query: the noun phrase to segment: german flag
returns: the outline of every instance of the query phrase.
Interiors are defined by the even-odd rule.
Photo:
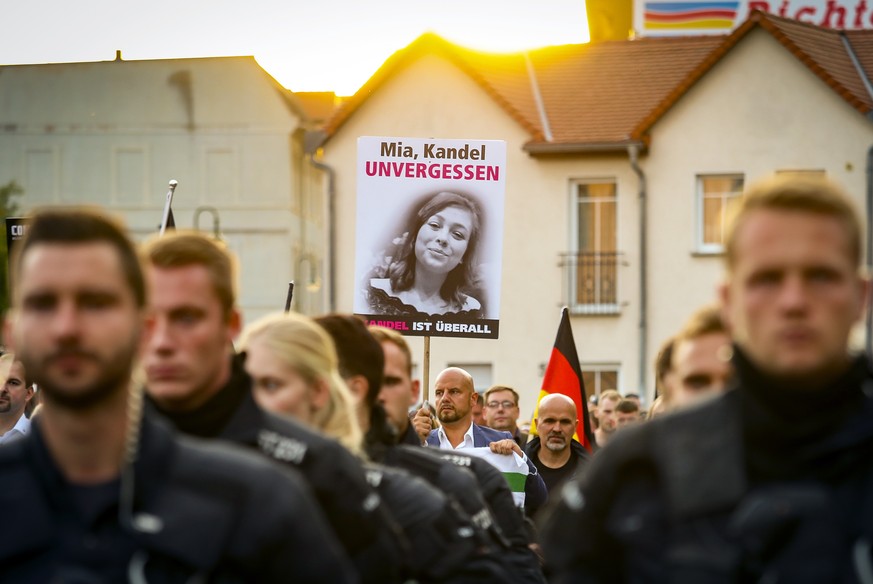
[[[574,438],[578,441],[591,453],[594,442],[593,434],[590,424],[583,378],[570,323],[568,309],[564,306],[557,335],[546,369],[540,394],[538,399],[531,426],[530,435],[537,435],[536,422],[540,400],[547,395],[557,393],[570,397],[575,403],[579,424]]]

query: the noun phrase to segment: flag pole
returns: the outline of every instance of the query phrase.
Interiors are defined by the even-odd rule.
[[[290,312],[291,305],[293,296],[294,285],[294,281],[290,281],[288,284],[288,290],[286,298],[285,306],[284,311],[286,313]]]
[[[177,180],[170,180],[169,182],[168,191],[166,195],[166,199],[160,228],[160,236],[164,235],[167,226],[168,220],[171,210],[171,206],[174,192],[178,184]]]
[[[424,336],[424,345],[423,368],[423,375],[422,379],[423,383],[423,401],[428,401],[429,397],[429,374],[430,352],[430,336]]]

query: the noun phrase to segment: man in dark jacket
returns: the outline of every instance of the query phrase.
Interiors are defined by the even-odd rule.
[[[380,377],[378,364],[384,359],[384,379],[390,388],[382,388],[376,394],[380,403],[372,405],[373,425],[379,425],[380,404],[384,404],[391,424],[396,429],[406,423],[408,429],[399,435],[383,436],[371,431],[368,437],[368,448],[385,464],[402,468],[423,478],[443,492],[459,501],[476,523],[489,537],[489,546],[514,575],[512,581],[529,583],[542,582],[543,578],[537,559],[529,547],[530,541],[522,515],[515,505],[512,494],[502,473],[485,460],[464,454],[419,447],[420,439],[405,412],[417,391],[418,382],[412,380],[411,352],[404,338],[397,331],[377,326],[364,327],[361,319],[347,315],[328,315],[318,319],[334,338],[345,373],[364,376],[367,387],[379,387]]]
[[[309,492],[297,475],[228,448],[209,447],[175,439],[168,430],[147,420],[140,425],[141,395],[130,380],[136,356],[148,335],[143,277],[134,247],[120,226],[95,212],[50,210],[35,214],[19,247],[14,270],[16,314],[7,322],[5,337],[43,393],[43,408],[31,434],[0,448],[0,501],[7,529],[0,530],[0,570],[3,582],[180,582],[218,580],[223,582],[356,581],[355,575],[313,504]]]
[[[546,487],[536,468],[513,439],[511,434],[475,424],[472,420],[472,406],[476,398],[472,376],[465,370],[455,367],[451,367],[439,373],[434,384],[434,392],[437,414],[442,425],[438,428],[433,428],[430,417],[422,410],[416,413],[413,422],[419,435],[429,446],[449,450],[488,447],[495,453],[507,455],[515,453],[523,458],[528,467],[528,474],[525,480],[524,491],[524,510],[531,517],[545,502],[548,495]]]
[[[228,440],[259,451],[274,461],[298,469],[311,487],[326,517],[364,582],[393,582],[401,550],[380,535],[390,530],[379,496],[367,483],[363,468],[357,459],[338,443],[295,422],[261,410],[254,401],[251,392],[251,380],[243,369],[243,357],[233,354],[232,340],[239,334],[241,317],[235,303],[231,255],[215,241],[200,234],[176,232],[148,242],[143,249],[155,331],[148,346],[144,362],[147,378],[147,411],[167,419],[183,433],[203,438]]]
[[[561,503],[548,522],[544,547],[556,582],[862,582],[871,578],[873,529],[873,377],[865,359],[849,354],[849,332],[862,313],[869,284],[858,274],[861,254],[861,226],[850,199],[832,184],[821,179],[781,177],[757,185],[746,192],[726,238],[727,277],[720,291],[723,313],[734,338],[734,389],[707,402],[624,431],[593,459],[587,472],[563,489]]]
[[[384,356],[384,375],[378,397],[378,401],[384,409],[388,417],[388,422],[394,427],[399,443],[415,446],[420,446],[422,442],[410,420],[409,409],[420,400],[420,381],[412,378],[412,359],[410,350],[402,336],[392,329],[371,325],[368,330],[381,346]]]
[[[589,459],[588,451],[573,438],[578,425],[578,421],[575,404],[570,397],[560,394],[551,394],[542,398],[538,405],[537,427],[538,435],[526,445],[525,450],[529,458],[537,467],[548,489],[550,497],[558,495],[561,484],[577,475]]]

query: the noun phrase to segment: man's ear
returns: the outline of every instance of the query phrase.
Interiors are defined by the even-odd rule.
[[[870,275],[859,278],[859,284],[861,299],[860,308],[858,318],[860,318],[864,315],[866,311],[873,309],[873,301],[870,297],[871,292],[873,292],[873,288],[871,285]]]
[[[229,338],[226,340],[230,343],[239,336],[242,328],[242,316],[238,309],[236,307],[232,308],[228,317],[228,328]]]
[[[369,387],[369,385],[366,379],[363,375],[354,375],[345,379],[346,383],[355,399],[357,403],[362,403],[365,401]]]
[[[412,381],[411,386],[411,392],[409,406],[414,405],[418,403],[420,396],[420,389],[421,391],[420,381],[416,379]]]
[[[27,394],[25,398],[25,403],[26,403],[33,397],[34,393],[33,385],[31,384],[26,388],[27,390]]]
[[[155,330],[157,321],[156,318],[152,312],[144,310],[140,318],[142,327],[139,336],[139,341],[138,354],[140,358],[143,358],[147,351],[149,343]]]

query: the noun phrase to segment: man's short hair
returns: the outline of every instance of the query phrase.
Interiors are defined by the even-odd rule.
[[[725,237],[726,263],[729,270],[736,264],[736,240],[743,223],[750,213],[761,210],[800,212],[832,217],[841,222],[848,239],[850,256],[856,267],[860,266],[862,255],[862,228],[858,213],[854,204],[844,190],[831,181],[821,177],[789,175],[783,175],[761,181],[749,187],[745,192],[739,205],[728,224]]]
[[[484,407],[485,403],[485,399],[481,393],[477,392],[475,392],[475,393],[477,400],[477,405]]]
[[[12,367],[16,361],[15,356],[15,354],[7,352],[0,355],[0,364],[4,365],[8,364],[8,368]],[[21,380],[25,388],[32,386],[32,382],[28,381],[27,376],[27,372],[20,361],[17,361],[21,366],[21,369],[24,374],[24,379]]]
[[[221,242],[198,232],[175,231],[149,240],[142,247],[141,255],[146,264],[162,269],[170,269],[197,265],[205,267],[210,276],[214,290],[221,304],[226,316],[230,316],[236,302],[235,283],[235,262],[232,255]]]
[[[621,395],[617,390],[613,389],[609,389],[601,392],[599,399],[599,404],[603,404],[606,400],[619,402],[623,399]]]
[[[31,247],[41,244],[68,244],[73,245],[97,243],[107,243],[116,250],[122,271],[138,307],[143,308],[146,303],[146,288],[142,270],[135,247],[129,238],[122,223],[96,208],[75,207],[61,208],[56,207],[37,210],[31,215],[23,238],[14,246],[13,263],[13,282],[20,276],[23,258]]]
[[[516,407],[519,403],[519,394],[513,389],[507,386],[501,385],[493,385],[487,389],[484,394],[484,403],[488,404],[489,397],[492,393],[502,391],[507,391],[512,393]]]
[[[655,371],[656,385],[659,390],[663,390],[664,380],[666,376],[670,371],[672,367],[672,355],[675,345],[675,337],[670,337],[663,342],[656,357],[654,365]]]
[[[698,309],[690,316],[674,339],[676,346],[683,341],[696,339],[706,335],[718,333],[729,334],[728,330],[722,318],[720,308],[715,305],[708,305]]]
[[[339,367],[341,375],[346,378],[361,374],[368,382],[368,390],[365,402],[371,408],[376,401],[381,388],[384,375],[384,353],[380,344],[368,329],[364,320],[356,315],[335,313],[316,317],[315,321],[324,328],[333,339],[339,359]]]
[[[406,356],[406,373],[411,379],[412,375],[412,354],[408,344],[401,334],[392,329],[376,325],[371,325],[367,328],[374,338],[381,344],[386,342],[394,345]]]
[[[639,413],[639,407],[635,401],[627,399],[623,399],[616,405],[615,410],[616,412],[625,413]]]

